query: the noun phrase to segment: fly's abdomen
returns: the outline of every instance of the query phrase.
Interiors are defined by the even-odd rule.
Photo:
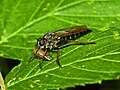
[[[87,34],[93,30],[90,30],[86,27],[88,26],[77,26],[75,27],[74,27],[67,29],[56,31],[54,35],[55,40],[56,44],[55,42],[56,47],[58,47],[67,43],[71,42],[71,40],[75,40]]]
[[[58,30],[57,35],[59,38],[58,39],[57,46],[60,46],[65,44],[69,42],[71,41],[69,40],[75,40],[91,32],[93,30],[89,30],[86,26],[79,26],[75,27],[68,29],[64,31],[59,31]]]
[[[87,30],[80,32],[71,33],[65,38],[68,40],[74,40],[79,38],[89,33],[90,32],[92,31],[88,29],[89,30]]]
[[[71,30],[68,30],[66,31],[67,33],[65,37],[66,40],[74,40],[79,38],[93,31],[91,30],[90,30],[86,27],[88,26],[79,26],[71,28]]]

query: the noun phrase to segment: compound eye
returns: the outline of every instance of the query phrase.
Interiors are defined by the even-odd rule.
[[[39,43],[40,46],[43,46],[44,44],[44,40],[40,40]]]
[[[37,45],[39,46],[43,46],[44,44],[44,40],[40,38],[38,39],[37,40]]]
[[[42,38],[38,38],[37,41],[36,46],[41,46],[41,42]]]

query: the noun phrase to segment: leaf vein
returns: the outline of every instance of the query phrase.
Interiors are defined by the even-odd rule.
[[[73,22],[69,20],[64,19],[54,16],[50,16],[60,21],[71,24],[76,25],[80,25],[80,23]]]
[[[82,0],[70,3],[58,8],[56,11],[62,10],[72,6],[86,2],[90,1],[88,0],[83,0],[81,1]],[[100,1],[98,2],[103,1],[101,2],[105,1],[109,1],[107,0],[95,0],[97,1],[95,2]]]
[[[112,59],[101,58],[100,59],[104,61],[115,62],[120,63],[120,60],[112,60],[114,59],[110,60]]]
[[[42,1],[42,3],[41,1],[39,5],[33,13],[28,21],[29,23],[32,19],[36,14],[41,7],[42,5],[45,1],[45,0]]]
[[[84,78],[79,78],[81,77],[77,78],[73,77],[69,77],[58,75],[51,73],[46,73],[48,74],[58,78],[68,79],[72,79],[81,80],[92,80],[94,79]]]
[[[72,68],[85,71],[89,72],[102,73],[119,73],[115,71],[100,71],[87,69],[81,68],[79,66],[79,68],[75,66],[71,65]]]
[[[54,15],[59,16],[65,16],[69,17],[67,16],[72,17],[90,17],[94,18],[92,17],[97,18],[103,18],[101,17],[107,18],[111,18],[115,17],[113,18],[120,17],[120,15],[84,15],[78,14],[80,15],[73,14],[75,15],[71,14],[63,14],[57,13]]]
[[[32,49],[34,48],[22,47],[18,46],[6,45],[4,45],[4,44],[0,46],[4,47],[8,47],[20,49]]]
[[[8,39],[14,36],[18,33],[24,29],[37,22],[46,18],[47,16],[48,18],[48,14],[47,14],[43,16],[30,22],[31,23],[28,23],[24,26],[20,28],[7,37],[1,40],[0,43],[1,44]]]

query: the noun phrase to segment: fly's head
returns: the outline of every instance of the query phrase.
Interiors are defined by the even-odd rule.
[[[37,42],[35,46],[35,48],[40,49],[44,49],[45,47],[44,48],[46,40],[42,38],[38,38],[37,41]]]

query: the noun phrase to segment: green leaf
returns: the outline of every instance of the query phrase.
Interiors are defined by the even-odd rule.
[[[117,79],[120,74],[120,34],[120,23],[119,0],[51,0],[53,1],[47,0],[5,0],[1,0],[0,7],[1,14],[0,15],[0,49],[0,56],[6,58],[16,59],[21,61],[20,65],[15,67],[7,76],[5,80],[6,87],[11,90],[16,89],[14,90],[32,89],[36,90],[37,89],[41,90],[46,89],[55,89],[67,87],[71,87],[77,85],[83,85],[93,83],[99,83],[103,80],[108,80]],[[93,45],[77,46],[76,45],[65,48],[61,50],[60,62],[63,68],[60,68],[56,65],[54,52],[52,52],[54,59],[49,62],[44,62],[42,71],[39,68],[39,64],[36,58],[32,63],[28,64],[28,60],[33,52],[34,46],[36,42],[36,38],[42,37],[46,33],[73,26],[77,25],[87,25],[93,32],[77,40],[82,41],[93,41],[97,43]]]

